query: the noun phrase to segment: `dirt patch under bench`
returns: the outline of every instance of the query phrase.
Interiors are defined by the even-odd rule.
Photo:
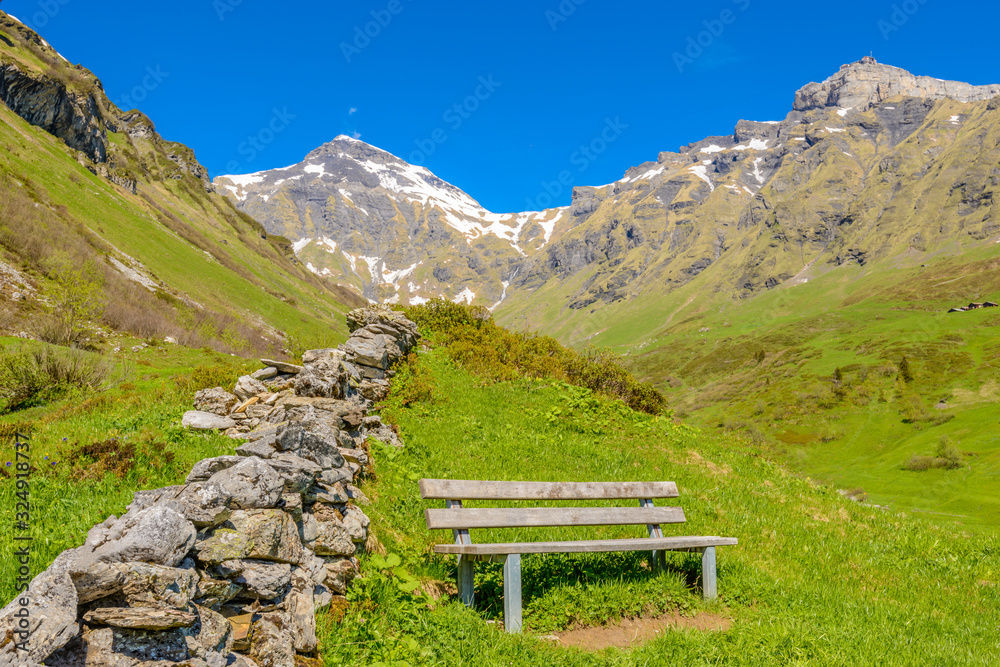
[[[731,627],[732,621],[728,618],[715,614],[701,614],[691,617],[683,616],[675,613],[653,618],[628,619],[613,625],[581,628],[556,633],[552,635],[563,646],[579,648],[591,651],[598,651],[609,647],[624,648],[634,647],[654,639],[664,632],[674,629],[691,629],[703,631],[725,631]]]

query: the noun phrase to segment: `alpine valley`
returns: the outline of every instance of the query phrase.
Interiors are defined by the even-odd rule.
[[[978,518],[1000,509],[1000,496],[969,498],[969,481],[1000,467],[1000,451],[981,427],[996,408],[996,311],[946,312],[955,306],[1000,299],[1000,214],[993,201],[1000,174],[1000,85],[976,86],[910,74],[867,57],[793,93],[791,112],[780,121],[740,121],[731,134],[706,137],[627,170],[615,184],[574,188],[571,206],[536,212],[492,214],[460,189],[380,149],[342,135],[311,153],[299,164],[277,170],[215,178],[216,188],[272,232],[290,238],[300,260],[316,273],[363,292],[367,298],[406,305],[441,298],[483,305],[504,325],[548,333],[568,345],[611,347],[627,355],[633,369],[663,389],[678,413],[698,423],[742,431],[805,472],[894,501]],[[942,496],[927,498],[915,486],[906,461],[933,452],[943,437],[954,438],[976,463],[967,475],[941,474]],[[917,369],[915,382],[897,388],[897,369],[903,359]]]

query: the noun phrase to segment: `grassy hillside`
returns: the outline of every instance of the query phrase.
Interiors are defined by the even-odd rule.
[[[85,69],[65,63],[31,31],[0,13],[0,63],[23,89],[30,81],[47,96],[63,97],[82,109],[80,119],[93,125],[94,143],[108,151],[103,162],[69,146],[66,141],[27,122],[6,106],[0,105],[0,257],[2,264],[4,303],[0,327],[11,333],[42,329],[38,322],[59,309],[52,292],[62,266],[89,267],[90,279],[100,285],[96,324],[145,337],[172,336],[191,346],[207,345],[228,352],[276,354],[296,346],[297,341],[323,338],[331,330],[344,337],[343,312],[362,301],[358,296],[312,274],[296,261],[286,240],[268,236],[255,220],[235,210],[225,198],[206,190],[207,178],[189,148],[162,139],[142,113],[117,110],[105,97],[99,82]],[[11,93],[11,104],[27,107],[27,102]],[[6,301],[16,292],[27,298],[11,303]]]
[[[848,501],[829,486],[792,475],[760,455],[760,449],[739,436],[722,437],[628,410],[621,404],[559,382],[523,379],[485,385],[438,350],[420,355],[418,374],[403,373],[384,412],[398,423],[408,444],[404,452],[375,451],[376,485],[368,487],[375,530],[389,555],[370,559],[346,609],[337,608],[325,619],[322,651],[327,664],[572,665],[664,665],[671,664],[960,665],[993,664],[998,643],[996,537],[925,524],[909,515]],[[431,535],[424,527],[423,508],[442,504],[420,501],[416,481],[421,477],[546,480],[676,480],[689,523],[669,528],[668,533],[737,536],[740,546],[719,549],[719,602],[705,605],[697,593],[700,562],[695,556],[672,554],[665,574],[650,572],[645,555],[527,556],[524,562],[526,636],[513,637],[502,634],[500,565],[477,566],[478,612],[439,594],[454,579],[454,560],[431,555],[432,544],[451,540],[446,531]],[[640,649],[594,653],[563,648],[538,636],[580,625],[598,625],[636,616],[653,616],[672,611],[693,619],[707,614],[731,619],[728,631],[670,630]],[[644,527],[473,531],[475,542],[641,536]],[[424,400],[411,402],[413,382],[432,388]]]

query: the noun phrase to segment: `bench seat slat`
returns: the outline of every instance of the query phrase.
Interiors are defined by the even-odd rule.
[[[435,546],[434,552],[444,554],[481,555],[547,553],[586,553],[628,551],[673,550],[697,549],[720,546],[735,546],[739,541],[735,538],[708,536],[684,536],[682,537],[621,539],[603,540],[519,543],[490,543],[465,545],[445,544]]]
[[[595,500],[669,498],[678,497],[678,490],[674,482],[531,482],[509,481],[481,481],[422,479],[419,484],[422,499],[503,500]]]
[[[428,529],[518,528],[525,527],[594,526],[681,523],[685,521],[683,510],[678,507],[590,507],[586,508],[499,508],[425,509],[425,517]]]

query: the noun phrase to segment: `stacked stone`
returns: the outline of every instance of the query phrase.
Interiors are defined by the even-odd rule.
[[[369,461],[362,445],[368,436],[401,445],[394,432],[366,410],[387,391],[391,364],[404,357],[417,342],[416,326],[391,311],[368,309],[350,314],[353,336],[341,348],[309,351],[301,368],[271,362],[258,377],[242,377],[231,395],[220,388],[198,393],[197,405],[219,420],[260,405],[260,410],[224,429],[246,441],[236,448],[236,455],[211,458],[197,463],[182,485],[137,492],[122,518],[112,517],[90,530],[83,546],[62,553],[46,571],[34,578],[28,591],[0,611],[0,635],[14,639],[0,646],[0,665],[18,665],[148,667],[181,664],[191,667],[289,667],[305,664],[317,645],[315,612],[343,594],[359,570],[356,555],[368,542],[369,519],[358,506],[368,501],[356,484]],[[18,650],[19,637],[27,637],[27,652]]]

